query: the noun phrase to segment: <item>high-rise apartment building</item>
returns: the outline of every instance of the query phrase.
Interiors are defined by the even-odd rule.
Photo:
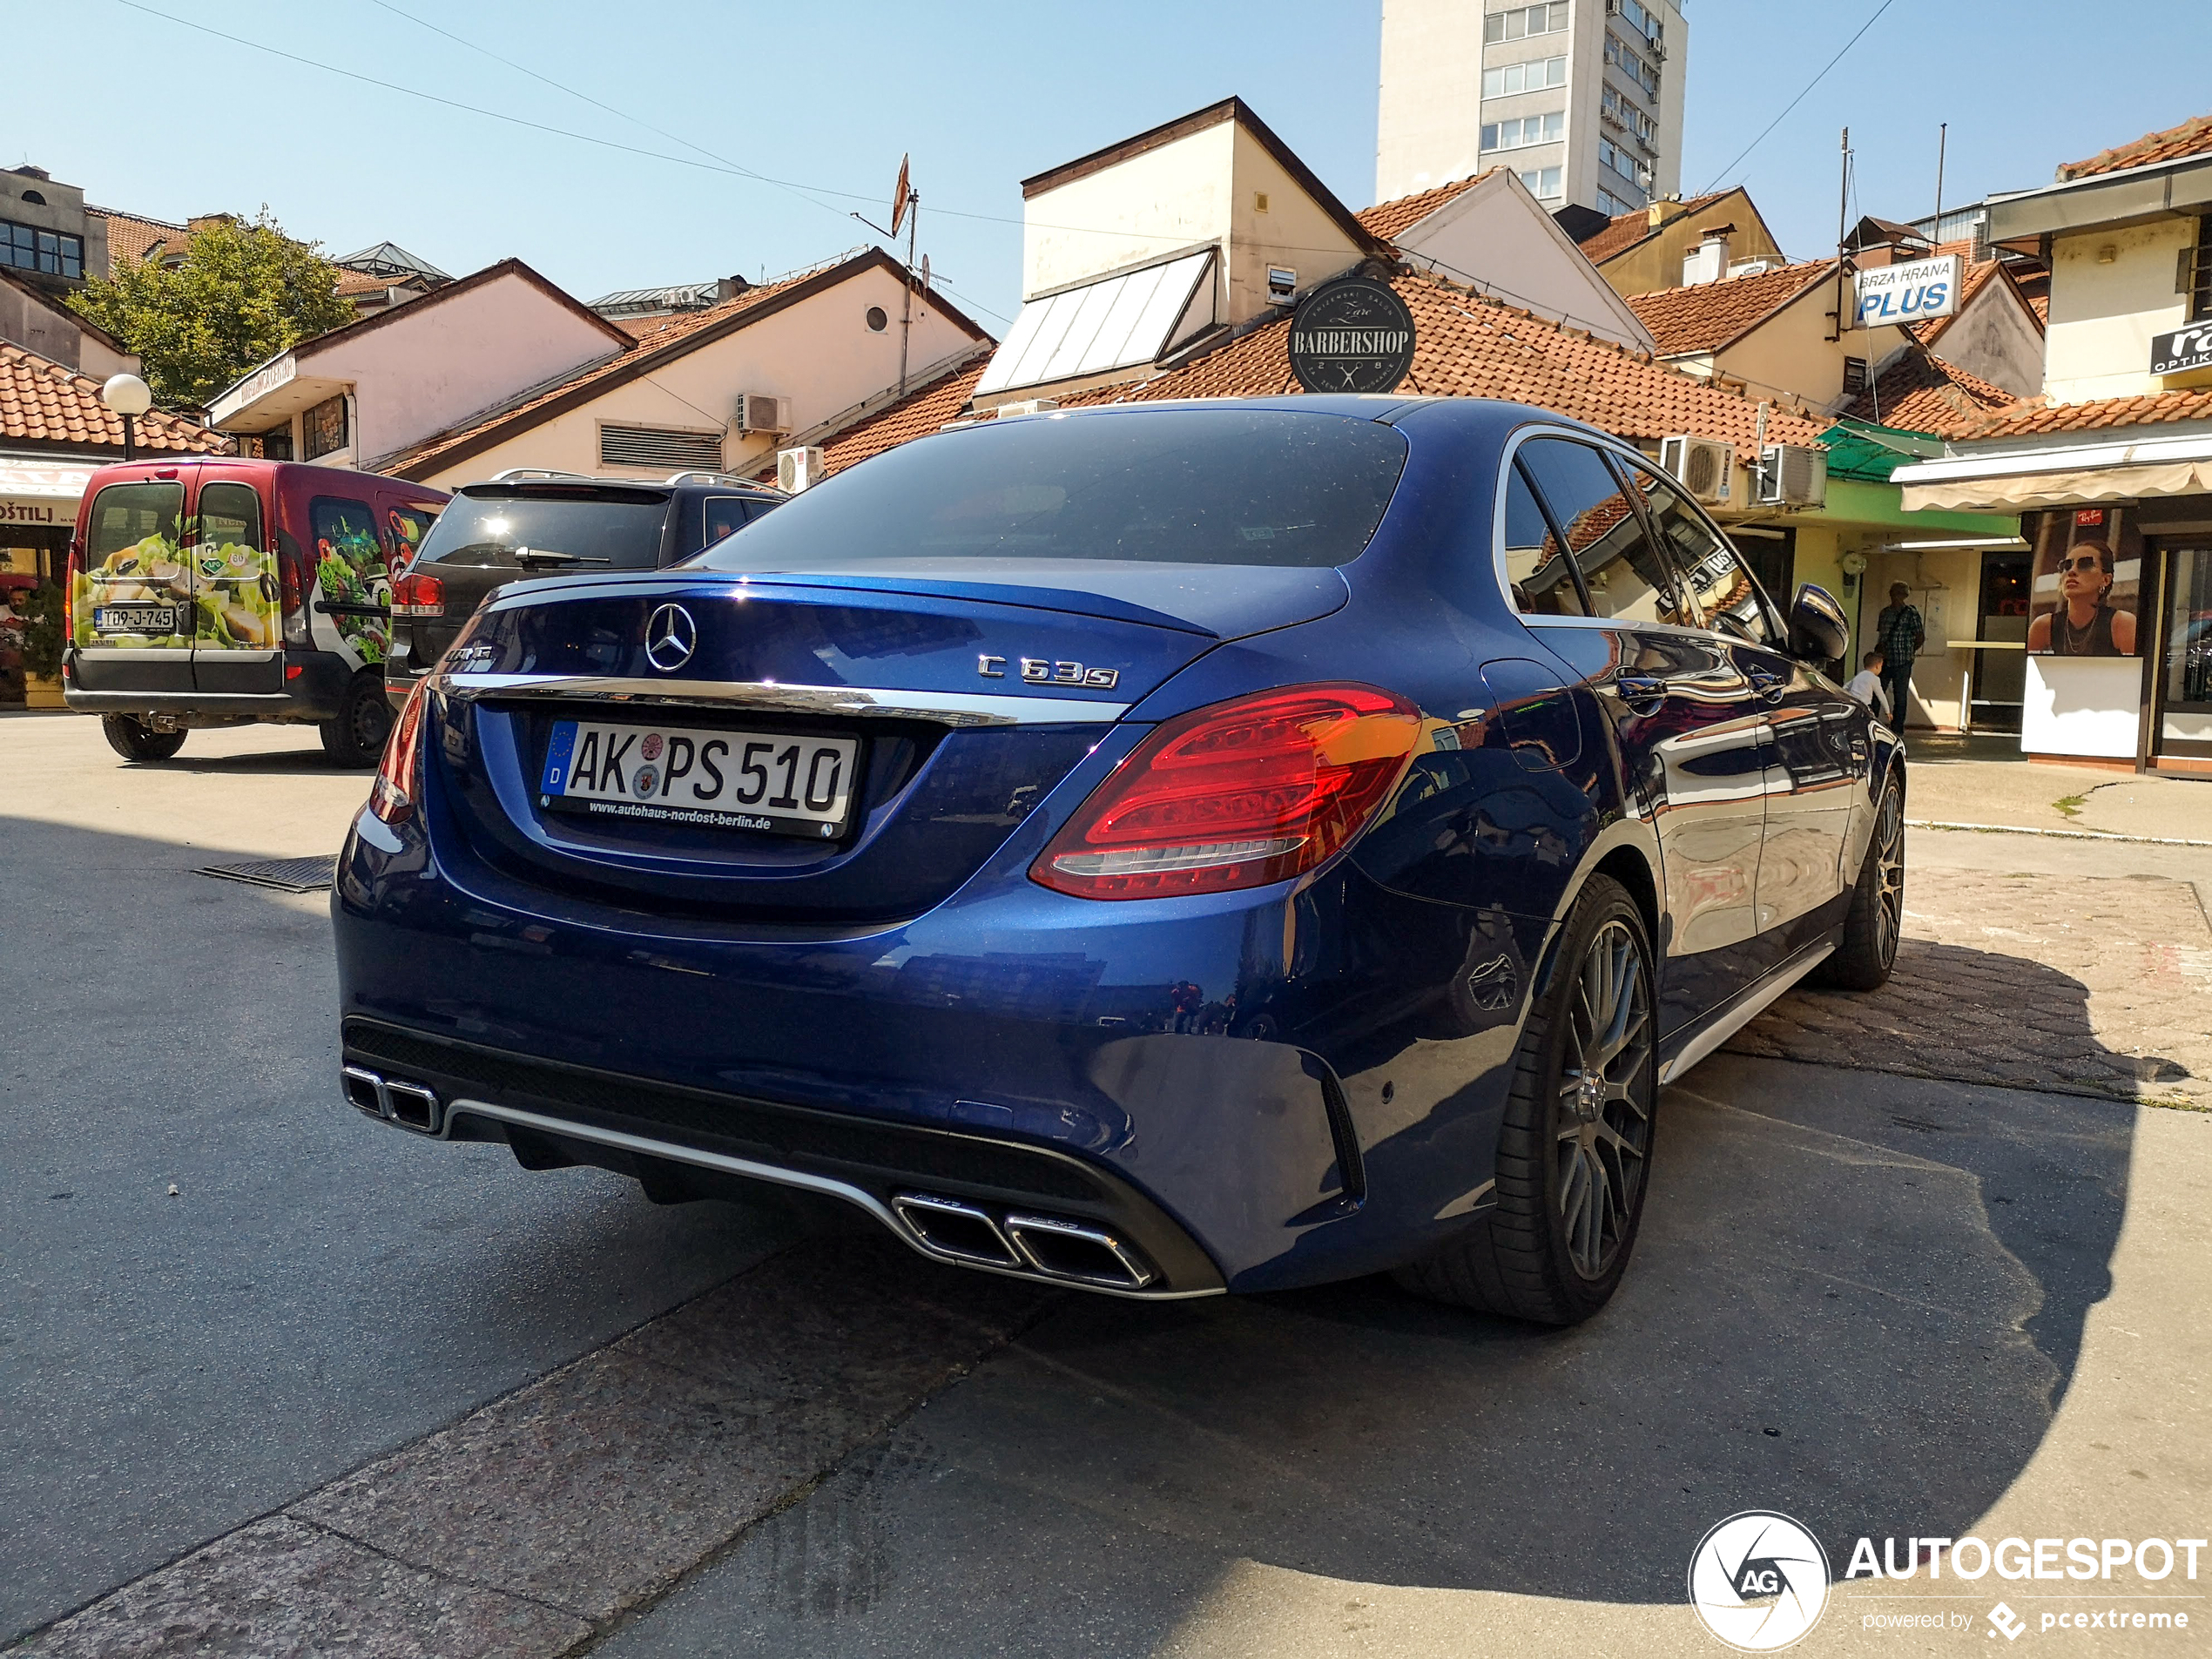
[[[1675,0],[1383,0],[1376,199],[1393,200],[1495,165],[1510,165],[1548,208],[1575,204],[1612,216],[1642,209],[1653,198],[1676,194],[1689,29]]]

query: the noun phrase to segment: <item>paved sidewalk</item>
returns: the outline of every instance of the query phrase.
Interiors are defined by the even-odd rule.
[[[2148,875],[2075,876],[2010,874],[1913,867],[1907,873],[1905,931],[1894,977],[1878,993],[1796,992],[1787,995],[1727,1044],[1731,1051],[1844,1068],[2212,1109],[2212,929],[2192,883]]]
[[[2085,768],[2033,764],[2018,759],[1950,759],[1957,750],[1937,747],[1924,756],[1929,739],[1913,739],[1907,814],[1914,821],[1961,823],[2033,829],[2087,831],[2157,839],[2212,842],[2212,781],[2100,772]]]

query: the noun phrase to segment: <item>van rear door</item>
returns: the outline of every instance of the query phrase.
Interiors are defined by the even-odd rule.
[[[254,483],[246,479],[203,476],[199,484],[186,558],[194,584],[192,640],[194,689],[204,693],[273,694],[284,691],[281,590],[273,545],[266,531],[266,506]]]
[[[172,478],[118,482],[98,489],[85,515],[84,561],[72,596],[78,687],[84,691],[192,692],[192,665],[196,579],[182,543],[187,492],[183,482]]]

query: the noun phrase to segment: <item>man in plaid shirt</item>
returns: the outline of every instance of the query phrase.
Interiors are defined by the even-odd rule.
[[[1926,637],[1920,612],[1909,602],[1910,588],[1901,581],[1892,584],[1889,591],[1891,603],[1878,613],[1876,644],[1885,660],[1881,677],[1889,695],[1894,728],[1902,732],[1908,716],[1912,665]]]

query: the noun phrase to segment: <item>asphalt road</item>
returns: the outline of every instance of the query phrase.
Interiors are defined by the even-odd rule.
[[[138,1580],[30,1642],[38,1655],[346,1649],[389,1654],[1197,1654],[1715,1650],[1681,1604],[1683,1567],[1704,1528],[1746,1506],[1784,1509],[1821,1534],[2202,1534],[2212,1514],[2212,1343],[2200,1316],[2212,1116],[1723,1055],[1668,1095],[1645,1236],[1620,1298],[1586,1328],[1547,1333],[1423,1305],[1382,1281],[1163,1307],[1023,1291],[719,1204],[657,1210],[626,1183],[586,1170],[526,1176],[496,1147],[428,1147],[338,1103],[325,904],[192,874],[218,858],[332,851],[365,787],[283,732],[199,734],[171,767],[120,765],[87,721],[0,719],[0,865],[9,886],[0,1059],[0,1646]],[[2113,873],[2113,849],[1996,836],[1919,837],[1916,860],[2054,873]],[[1807,1650],[1851,1646],[1857,1617],[1834,1608]]]

